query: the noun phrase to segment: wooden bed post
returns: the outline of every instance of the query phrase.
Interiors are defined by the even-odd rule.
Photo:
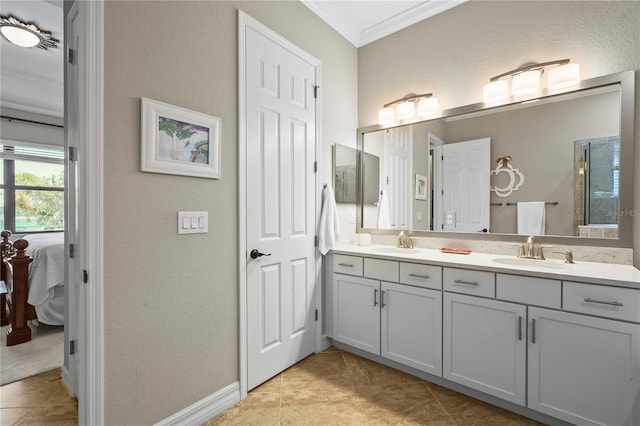
[[[6,275],[6,266],[4,262],[5,252],[10,246],[9,238],[12,234],[11,231],[5,230],[0,233],[2,238],[2,242],[0,244],[0,278],[2,281],[2,291],[0,294],[0,325],[3,326],[8,325],[10,321],[10,316],[7,304],[6,293],[9,291],[4,282]]]
[[[28,267],[33,259],[25,254],[25,250],[28,246],[28,241],[20,239],[12,243],[16,253],[9,261],[12,271],[12,292],[11,296],[12,306],[27,306],[28,288]],[[7,334],[7,346],[10,346],[26,342],[31,340],[31,330],[27,324],[27,317],[25,309],[14,309],[11,313],[11,327]]]

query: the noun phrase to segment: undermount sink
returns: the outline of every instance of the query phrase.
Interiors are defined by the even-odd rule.
[[[412,248],[392,247],[373,247],[371,251],[386,253],[412,254],[420,252],[419,251],[419,249]]]
[[[498,263],[508,265],[520,266],[540,268],[551,269],[564,269],[569,265],[562,263],[558,263],[547,260],[529,259],[523,258],[507,257],[505,258],[495,258],[491,261]]]

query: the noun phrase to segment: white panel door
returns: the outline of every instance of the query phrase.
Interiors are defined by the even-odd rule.
[[[387,191],[390,223],[390,229],[412,229],[413,196],[412,131],[411,125],[387,130],[385,134],[385,157],[384,161],[386,177],[385,187]]]
[[[640,424],[640,325],[538,308],[529,307],[529,318],[532,328],[529,340],[528,407],[578,425],[607,425],[634,426]]]
[[[476,297],[445,292],[443,307],[443,377],[453,381],[520,405],[525,405],[526,349],[526,306]]]
[[[491,165],[490,152],[490,138],[484,138],[476,140],[447,144],[442,147],[442,155],[441,159],[442,167],[442,211],[435,213],[443,216],[443,230],[451,232],[488,232],[490,224],[490,169]]]
[[[438,376],[442,376],[442,292],[428,289],[392,283],[384,282],[381,285],[381,348],[380,352],[381,356]]]
[[[333,274],[333,339],[349,345],[380,356],[380,282],[375,280],[338,274]]]
[[[316,67],[282,45],[247,26],[246,33],[246,122],[247,157],[246,172],[247,322],[247,363],[248,389],[253,388],[311,353],[315,350],[315,202],[315,183],[314,166],[316,147],[316,103],[313,95],[316,79]],[[253,249],[266,255],[253,259],[250,254]]]

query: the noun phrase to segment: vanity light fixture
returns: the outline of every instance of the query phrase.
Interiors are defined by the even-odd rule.
[[[52,48],[57,48],[59,41],[51,36],[51,33],[43,30],[33,23],[27,23],[11,15],[6,16],[0,16],[0,32],[6,40],[18,46],[27,48],[36,47],[45,50]]]
[[[397,100],[387,103],[378,112],[378,123],[382,125],[387,125],[392,124],[397,120],[409,120],[414,118],[431,116],[437,114],[438,108],[438,99],[430,93],[417,95],[411,94]]]
[[[579,64],[575,63],[571,63],[569,58],[541,63],[534,63],[526,64],[514,70],[509,71],[493,77],[490,80],[483,88],[483,98],[485,103],[493,103],[505,100],[509,97],[508,78],[511,77],[511,95],[517,96],[534,93],[540,90],[541,82],[541,77],[547,67],[554,67],[549,71],[547,88],[550,90],[557,90],[567,88],[577,84],[580,80],[580,72]]]

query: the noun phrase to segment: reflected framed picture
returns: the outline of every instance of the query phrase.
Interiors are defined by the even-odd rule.
[[[220,146],[221,124],[220,118],[146,98],[142,98],[141,107],[141,170],[147,172],[211,178],[220,178]]]
[[[422,175],[418,174],[416,174],[415,179],[415,199],[418,200],[426,200],[427,198],[427,192],[426,177]]]

